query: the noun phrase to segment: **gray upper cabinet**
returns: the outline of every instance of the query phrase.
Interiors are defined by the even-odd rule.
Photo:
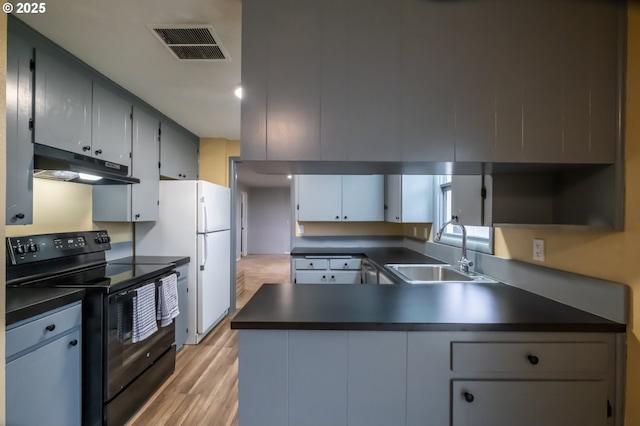
[[[427,175],[387,175],[385,178],[385,221],[399,223],[418,223],[433,222],[434,218],[434,183],[433,176]]]
[[[132,129],[133,133],[132,144],[133,157],[132,168],[132,174],[140,180],[139,184],[121,185],[97,185],[93,187],[93,220],[99,222],[135,222],[154,221],[158,219],[159,190],[160,173],[159,168],[159,148],[160,120],[149,113],[134,106]]]
[[[165,177],[175,179],[189,179],[194,180],[198,178],[198,160],[199,142],[198,138],[192,135],[188,135],[184,132],[180,131],[166,122],[161,122],[160,150],[160,174]]]
[[[533,163],[553,163],[614,164],[617,146],[619,102],[617,91],[620,77],[618,58],[623,11],[621,2],[525,0],[469,2],[442,2],[415,0],[303,0],[273,0],[266,6],[262,1],[248,0],[243,6],[243,85],[247,90],[242,109],[242,159],[277,160]]]
[[[91,155],[92,93],[92,82],[88,77],[69,66],[62,63],[41,49],[36,49],[35,56],[35,124],[34,142],[80,154]]]
[[[402,161],[454,161],[455,119],[455,101],[454,58],[452,54],[454,46],[454,11],[448,2],[404,0],[402,4],[401,47],[401,77],[399,81],[401,93],[401,121]]]
[[[103,160],[127,166],[131,175],[131,140],[132,104],[116,95],[113,91],[107,89],[97,83],[93,83],[92,130],[92,147],[90,155]]]
[[[32,116],[32,74],[30,68],[30,62],[33,57],[33,49],[31,45],[16,35],[10,33],[11,41],[7,46],[7,73],[6,110],[7,114],[6,129],[6,153],[7,157],[6,168],[6,225],[29,224],[33,223],[33,152],[32,135],[29,125],[29,121]]]

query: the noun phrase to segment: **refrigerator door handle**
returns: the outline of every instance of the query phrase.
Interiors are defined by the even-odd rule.
[[[203,237],[202,241],[203,243],[203,249],[199,251],[203,256],[200,263],[200,268],[198,268],[202,271],[205,270],[208,255],[207,250],[207,239],[208,235],[206,233],[202,233]]]
[[[203,208],[203,228],[202,232],[208,232],[209,230],[207,220],[207,209],[206,205],[205,198],[203,195],[200,199],[200,203],[202,204]]]

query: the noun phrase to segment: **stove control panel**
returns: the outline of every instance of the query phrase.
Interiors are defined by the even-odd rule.
[[[104,251],[111,248],[110,243],[111,239],[106,231],[99,231],[71,232],[67,233],[45,234],[17,237],[9,237],[6,239],[7,245],[7,258],[11,265],[15,265],[65,257],[82,254]]]

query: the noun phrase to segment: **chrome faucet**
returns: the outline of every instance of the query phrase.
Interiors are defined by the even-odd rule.
[[[466,247],[467,233],[466,229],[464,225],[458,223],[458,216],[453,215],[451,220],[450,220],[443,225],[437,233],[434,239],[436,241],[440,241],[444,230],[449,224],[456,225],[460,227],[462,231],[462,247],[461,259],[457,262],[461,271],[465,273],[469,273],[469,267],[473,266],[473,262],[467,258],[467,251]]]

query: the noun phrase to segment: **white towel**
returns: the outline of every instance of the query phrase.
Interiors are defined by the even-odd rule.
[[[154,315],[156,306],[155,301],[155,283],[150,283],[135,290],[136,294],[133,299],[133,313],[132,336],[132,342],[135,343],[143,340],[150,336],[158,330],[155,315]]]
[[[177,285],[177,274],[173,274],[161,279],[161,283],[158,294],[159,294],[159,299],[157,309],[157,320],[160,320],[162,327],[168,326],[175,317],[179,315]]]

